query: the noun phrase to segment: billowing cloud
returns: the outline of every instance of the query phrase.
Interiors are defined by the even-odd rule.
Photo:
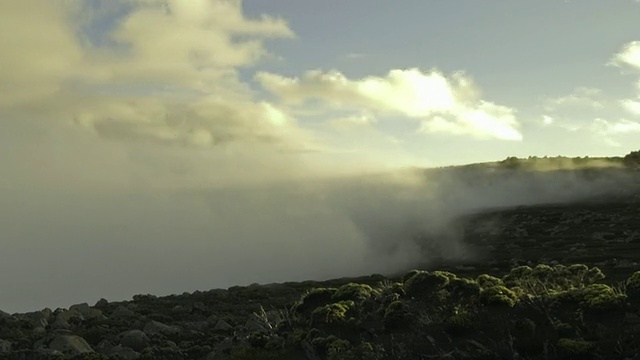
[[[640,70],[640,41],[632,41],[624,46],[621,51],[614,55],[610,63],[619,66],[629,67],[636,70]],[[635,115],[640,115],[640,81],[638,81],[636,85],[636,98],[632,99],[625,99],[620,102],[624,109],[629,113]]]
[[[616,53],[610,62],[611,64],[619,66],[629,66],[636,69],[640,69],[640,41],[633,41],[628,43],[622,48],[620,52]]]
[[[9,14],[0,21],[0,36],[2,47],[0,60],[0,109],[15,111],[71,121],[110,139],[127,140],[143,140],[168,144],[205,146],[238,141],[277,144],[291,149],[308,147],[311,137],[300,129],[293,118],[275,105],[255,98],[249,86],[241,81],[238,74],[240,68],[254,65],[266,54],[264,39],[294,37],[293,33],[283,20],[267,16],[251,19],[243,15],[241,1],[196,0],[187,2],[171,0],[152,0],[112,3],[106,7],[90,3],[65,2],[56,4],[36,0],[15,5],[0,4],[0,14]],[[112,16],[120,14],[104,28],[105,19],[100,12],[107,12]]]
[[[335,70],[326,72],[316,70],[307,72],[302,78],[291,78],[271,73],[259,72],[255,77],[265,89],[278,96],[285,103],[292,106],[300,106],[308,103],[314,99],[319,100],[336,109],[351,110],[365,109],[381,116],[401,116],[422,121],[419,132],[443,132],[453,134],[463,134],[509,140],[520,140],[522,136],[518,129],[518,123],[515,118],[515,110],[479,99],[478,89],[472,81],[462,73],[455,73],[448,77],[436,70],[426,73],[418,69],[393,69],[384,77],[371,76],[354,80]]]

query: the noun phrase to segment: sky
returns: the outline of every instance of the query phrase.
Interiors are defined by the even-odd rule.
[[[376,184],[358,182],[330,186],[318,180],[390,171],[410,167],[422,168],[498,160],[511,156],[619,156],[638,149],[640,123],[640,2],[631,0],[533,1],[390,1],[211,0],[10,0],[0,2],[0,223],[3,246],[0,264],[0,309],[16,311],[95,300],[102,296],[124,299],[136,293],[168,293],[244,283],[333,276],[396,268],[398,261],[381,258],[362,260],[373,230],[370,226],[393,208],[397,214],[389,228],[400,228],[407,217],[417,219],[431,197],[417,192],[416,178],[392,177]],[[372,213],[353,205],[365,202]]]

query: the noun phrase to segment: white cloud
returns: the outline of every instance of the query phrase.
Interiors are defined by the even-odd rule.
[[[633,41],[628,43],[622,48],[620,52],[616,53],[610,62],[610,64],[618,66],[629,66],[640,70],[640,41]]]
[[[600,109],[604,108],[602,96],[602,92],[600,89],[585,87],[577,87],[570,94],[547,99],[544,106],[545,110],[552,111],[562,108],[573,107],[582,107]]]
[[[355,80],[350,79],[336,70],[325,72],[317,70],[308,72],[301,78],[290,78],[270,73],[260,72],[255,77],[265,89],[280,97],[284,103],[293,106],[302,106],[314,99],[319,100],[336,109],[359,111],[365,109],[380,116],[402,116],[423,121],[419,132],[442,132],[459,135],[461,134],[509,140],[520,140],[522,136],[518,129],[518,123],[515,118],[515,110],[478,99],[478,91],[474,83],[462,73],[456,73],[448,77],[435,70],[427,73],[414,69],[393,69],[384,77],[371,76]]]
[[[542,120],[542,124],[546,126],[553,124],[555,120],[552,116],[544,115],[543,114]]]
[[[0,110],[21,112],[32,116],[37,113],[50,119],[72,120],[99,135],[122,140],[144,140],[163,143],[204,146],[234,141],[259,142],[282,145],[288,148],[305,147],[310,139],[284,111],[273,104],[255,99],[249,86],[239,79],[238,72],[241,67],[252,66],[267,54],[264,45],[264,39],[295,36],[283,20],[267,16],[251,19],[244,17],[240,0],[194,0],[189,2],[173,0],[152,0],[112,3],[105,9],[80,2],[54,2],[43,0],[34,0],[14,3],[0,2]],[[105,21],[102,11],[112,16],[118,13],[117,7],[127,12],[100,35],[110,41],[99,43],[85,32],[95,22]]]
[[[614,135],[632,133],[640,132],[640,122],[623,119],[616,121],[612,121],[600,118],[596,118],[594,122],[593,127],[596,132],[599,132],[605,135]]]
[[[338,130],[348,130],[356,128],[369,127],[374,124],[376,120],[373,116],[366,114],[356,114],[358,115],[353,115],[341,117],[336,118],[329,121],[328,124],[332,127]]]
[[[622,100],[622,105],[629,113],[637,115],[640,115],[640,100],[636,100],[626,99],[627,100]]]

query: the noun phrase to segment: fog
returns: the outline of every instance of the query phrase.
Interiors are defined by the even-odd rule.
[[[460,240],[461,228],[453,223],[461,216],[489,208],[571,200],[619,191],[635,181],[622,170],[609,169],[607,177],[587,177],[571,172],[512,172],[505,170],[473,170],[449,169],[428,171],[416,169],[342,169],[326,166],[309,166],[306,155],[279,153],[253,147],[200,149],[165,148],[154,145],[125,145],[93,138],[73,128],[24,122],[9,124],[0,136],[0,165],[4,171],[0,183],[0,225],[2,240],[0,271],[0,309],[6,312],[21,312],[95,301],[103,297],[112,301],[129,299],[136,294],[168,294],[252,284],[400,272],[439,258],[455,260],[475,258]]]

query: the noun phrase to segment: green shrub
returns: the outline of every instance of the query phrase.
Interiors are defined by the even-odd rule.
[[[577,359],[575,360],[589,359],[593,358],[592,349],[593,351],[594,345],[590,342],[566,338],[560,338],[556,346],[557,351],[559,356],[564,359]]]
[[[412,270],[403,275],[402,280],[403,283],[406,283],[410,278],[419,273],[424,272],[421,270],[414,270],[416,269]]]
[[[407,306],[401,301],[394,301],[387,307],[384,313],[383,318],[383,322],[385,329],[390,330],[394,330],[399,329],[405,327],[409,324],[409,312]]]
[[[352,283],[348,283],[338,288],[338,290],[332,295],[332,300],[336,301],[349,300],[358,301],[362,301],[369,298],[374,294],[374,290],[371,286],[364,284]]]
[[[487,274],[480,274],[476,279],[477,284],[482,288],[486,288],[496,286],[503,286],[505,285],[501,279]]]
[[[512,307],[518,302],[518,298],[516,294],[512,291],[504,286],[497,285],[499,286],[495,286],[483,289],[480,293],[480,298],[481,302],[487,305],[504,305]]]
[[[616,293],[610,286],[603,284],[592,284],[581,290],[582,300],[581,305],[585,310],[598,311],[605,311],[619,309],[623,306],[626,299],[626,295]]]
[[[640,299],[640,271],[637,271],[634,273],[627,279],[626,284],[626,292],[629,297],[629,298],[636,299]]]
[[[444,324],[445,329],[450,335],[455,336],[461,336],[469,333],[473,330],[474,326],[474,317],[467,307],[457,306],[453,309],[453,314],[447,319],[445,319]]]
[[[502,279],[505,285],[510,286],[514,286],[518,285],[521,280],[527,279],[533,270],[530,266],[519,266],[518,267],[512,268],[509,274],[505,275]]]
[[[435,295],[435,292],[442,289],[449,284],[451,278],[442,272],[435,272],[421,271],[414,275],[405,282],[405,290],[408,296],[417,297]]]
[[[447,287],[447,289],[450,291],[454,298],[463,299],[467,299],[471,297],[478,296],[480,292],[481,287],[478,282],[470,279],[462,278],[451,279]]]
[[[325,305],[315,309],[311,314],[311,325],[345,323],[349,321],[355,312],[355,301],[347,300]]]
[[[311,311],[317,308],[317,307],[325,305],[332,302],[332,297],[338,290],[334,288],[315,288],[310,291],[301,298],[298,303],[294,306],[293,310],[298,313],[306,313]]]

